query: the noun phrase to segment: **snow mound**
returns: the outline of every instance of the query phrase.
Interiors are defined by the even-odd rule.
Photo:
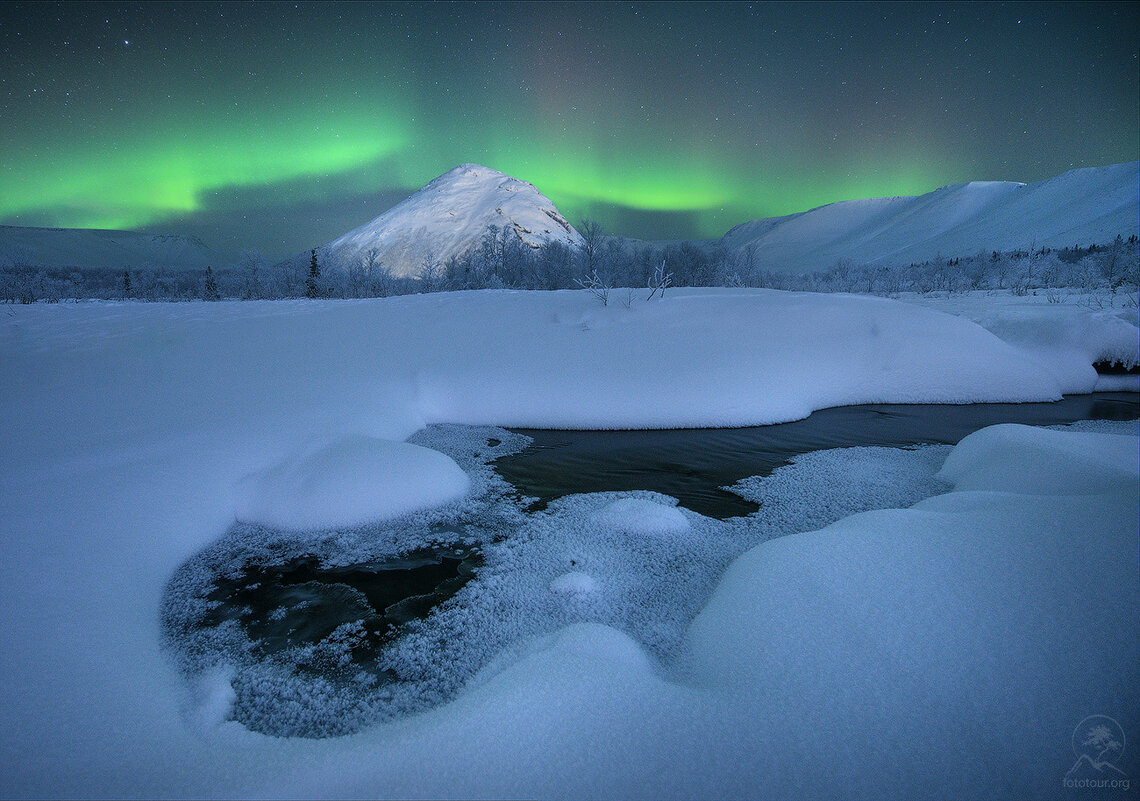
[[[459,499],[467,492],[470,483],[467,475],[450,456],[413,444],[357,436],[345,438],[300,458],[291,457],[272,467],[247,477],[238,483],[235,514],[238,520],[288,530],[304,530],[354,526],[377,520],[392,518]]]
[[[201,673],[193,684],[187,718],[191,726],[199,732],[205,734],[230,719],[236,697],[232,684],[235,670],[229,666],[217,666]]]
[[[594,519],[605,526],[631,534],[648,535],[675,534],[687,531],[691,525],[685,516],[674,506],[669,506],[643,498],[630,497],[616,500],[595,513]]]
[[[1124,613],[1139,605],[1136,437],[1000,426],[978,432],[960,442],[942,473],[957,483],[957,490],[920,502],[911,509],[868,512],[846,518],[822,530],[767,541],[735,560],[689,632],[688,678],[711,692],[722,693],[733,710],[715,724],[734,733],[716,759],[737,777],[718,794],[736,795],[763,778],[772,797],[915,798],[935,787],[940,798],[1058,797],[1061,780],[1073,760],[1068,733],[1088,714],[1126,715],[1140,704],[1140,640],[1135,622]],[[802,764],[826,753],[826,772]],[[1134,755],[1118,767],[1131,774],[1140,764]]]
[[[574,571],[559,576],[550,583],[550,590],[556,594],[563,595],[585,595],[595,593],[598,588],[597,582],[588,574],[580,571]]]
[[[492,228],[499,228],[529,247],[538,248],[549,242],[558,242],[575,249],[584,244],[581,237],[555,207],[553,202],[532,185],[481,165],[468,163],[461,165],[438,177],[401,203],[370,222],[345,234],[326,246],[332,261],[344,267],[360,266],[370,250],[375,250],[379,261],[397,276],[417,276],[430,260],[444,266],[450,258],[463,255],[479,245]]]
[[[960,490],[980,490],[1057,495],[1102,493],[1122,483],[1135,482],[1140,478],[1140,451],[1134,438],[1126,435],[1085,433],[1078,438],[1073,433],[1012,424],[989,427],[964,437],[950,455],[938,476]],[[1011,452],[1019,453],[1021,458],[1014,462],[1000,457]]]

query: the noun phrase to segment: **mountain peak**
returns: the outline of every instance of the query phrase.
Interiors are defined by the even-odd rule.
[[[363,261],[372,250],[381,263],[396,276],[416,276],[430,260],[444,265],[451,257],[464,255],[476,247],[494,227],[511,231],[527,246],[537,248],[555,240],[575,249],[583,243],[581,237],[547,197],[532,185],[501,172],[475,163],[463,163],[439,176],[399,204],[378,217],[328,244],[327,249],[332,261],[347,267]]]

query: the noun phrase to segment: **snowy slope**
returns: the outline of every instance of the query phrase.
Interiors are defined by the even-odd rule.
[[[541,247],[545,242],[558,241],[575,248],[582,244],[581,237],[558,211],[552,202],[532,185],[483,166],[468,163],[459,166],[435,179],[407,199],[370,222],[340,237],[327,245],[330,260],[345,267],[361,262],[370,249],[375,249],[382,263],[397,276],[416,276],[430,257],[440,264],[477,246],[492,227],[504,228],[531,247]]]
[[[50,268],[78,268],[116,270],[150,267],[167,269],[218,267],[233,262],[232,256],[213,251],[195,237],[151,234],[133,231],[0,226],[0,268],[19,264]]]
[[[1036,183],[974,182],[947,186],[921,196],[842,201],[790,216],[752,221],[731,229],[720,241],[731,251],[741,251],[751,244],[759,269],[789,272],[805,272],[827,269],[844,259],[856,264],[898,265],[935,258],[972,255],[980,251],[1056,247],[1106,242],[1118,235],[1140,234],[1140,162],[1080,169]]]

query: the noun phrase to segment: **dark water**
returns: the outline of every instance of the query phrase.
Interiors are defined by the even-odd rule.
[[[1140,417],[1140,401],[1135,393],[1096,393],[1070,396],[1053,403],[945,405],[865,405],[824,409],[796,422],[746,428],[613,431],[517,430],[535,440],[524,452],[495,461],[496,471],[522,493],[540,499],[535,509],[562,495],[603,491],[652,490],[678,498],[681,505],[705,515],[721,518],[749,514],[757,509],[756,505],[720,488],[747,476],[766,475],[800,453],[829,448],[878,445],[899,446],[921,443],[953,444],[980,428],[999,423],[1050,425],[1085,420],[1131,420]]]
[[[377,562],[344,566],[326,566],[314,557],[304,557],[273,565],[250,563],[236,577],[218,578],[206,599],[217,603],[197,626],[209,629],[228,620],[237,620],[263,654],[321,642],[343,624],[361,622],[358,641],[351,644],[354,659],[367,658],[405,622],[426,616],[431,609],[454,595],[469,580],[480,561],[477,548],[440,546]]]

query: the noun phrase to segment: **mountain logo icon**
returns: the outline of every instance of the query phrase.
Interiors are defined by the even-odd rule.
[[[1097,775],[1106,777],[1121,778],[1127,775],[1116,765],[1124,755],[1126,740],[1123,729],[1115,719],[1104,715],[1093,715],[1087,717],[1077,724],[1072,736],[1072,747],[1077,759],[1066,774],[1066,778]]]

